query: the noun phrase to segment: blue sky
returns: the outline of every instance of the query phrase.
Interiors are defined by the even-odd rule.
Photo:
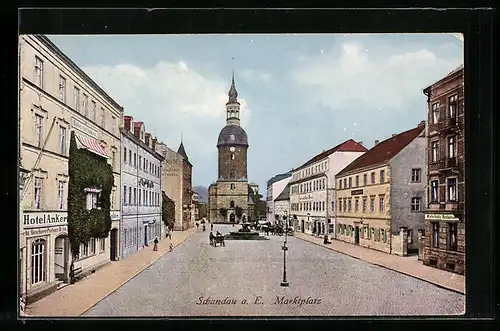
[[[427,105],[422,89],[438,80],[463,62],[463,42],[451,34],[351,34],[277,35],[154,35],[48,36],[52,41],[91,77],[123,107],[126,114],[145,123],[146,129],[176,151],[182,134],[185,147],[193,167],[193,185],[208,186],[217,179],[217,137],[225,122],[225,107],[233,68],[242,109],[242,125],[249,137],[248,165],[249,181],[258,183],[263,196],[266,191],[266,181],[276,174],[299,166],[313,156],[350,138],[360,141],[368,148],[372,148],[375,140],[384,140],[393,134],[409,129],[426,119]]]

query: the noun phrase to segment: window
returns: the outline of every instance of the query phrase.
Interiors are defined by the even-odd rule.
[[[234,160],[235,159],[235,155],[233,154],[231,154],[231,160]]]
[[[137,205],[137,197],[136,193],[137,195],[137,190],[134,186],[133,191],[133,204],[136,205]]]
[[[128,162],[127,161],[127,149],[128,148],[124,147],[123,152],[124,157],[123,158],[124,163]]]
[[[439,223],[437,222],[432,222],[432,243],[434,248],[438,248],[439,246]]]
[[[143,205],[146,206],[147,206],[147,200],[146,191],[147,190],[143,189]]]
[[[367,209],[367,197],[363,197],[362,208],[362,212],[365,213],[366,213]]]
[[[452,137],[448,137],[448,158],[454,158],[456,153],[455,152],[455,136],[450,136]]]
[[[87,117],[88,117],[88,94],[87,96],[84,92],[83,97],[83,104],[82,102],[84,116]]]
[[[235,201],[230,201],[230,208],[234,208],[234,204],[235,206],[234,202]]]
[[[103,107],[101,107],[101,126],[104,130],[105,128],[105,111]]]
[[[141,206],[142,204],[142,189],[139,188],[138,193],[138,205]]]
[[[439,103],[436,103],[432,105],[432,113],[433,123],[435,124],[439,122]]]
[[[448,201],[457,201],[457,182],[456,178],[448,178],[447,181],[447,187],[448,197]]]
[[[380,183],[384,183],[385,181],[385,172],[384,170],[380,170]]]
[[[411,210],[414,211],[421,211],[421,198],[419,197],[412,197],[411,202]]]
[[[138,167],[137,166],[136,159],[137,161],[136,153],[134,153],[133,163],[134,167]]]
[[[431,158],[432,162],[437,162],[439,158],[439,152],[438,154],[439,148],[439,146],[438,141],[435,141],[431,143],[431,147],[432,153]]]
[[[438,180],[433,180],[430,182],[431,192],[431,202],[438,202]]]
[[[116,152],[114,151],[112,151],[112,156],[111,163],[113,171],[115,170],[116,154]]]
[[[357,213],[359,210],[359,199],[355,199],[355,212]]]
[[[371,184],[374,184],[375,182],[375,172],[372,172],[371,175]]]
[[[376,198],[372,197],[370,199],[370,211],[373,212],[374,212],[375,208],[374,209],[375,203],[375,199]]]
[[[74,106],[76,111],[80,111],[80,90],[76,87],[74,87]]]
[[[342,180],[339,180],[339,189],[342,189]]]
[[[132,189],[133,188],[129,187],[128,203],[130,205],[132,205]]]
[[[421,169],[412,169],[412,173],[411,178],[412,182],[420,182],[421,180]]]
[[[42,192],[42,188],[43,180],[41,177],[35,177],[34,180],[34,205],[33,207],[37,209],[41,209]]]
[[[43,88],[43,62],[39,57],[35,56],[35,82],[38,87]]]
[[[129,164],[132,165],[132,152],[133,151],[129,150]]]
[[[59,87],[59,97],[61,101],[66,102],[66,79],[62,76],[60,76]]]
[[[341,198],[337,199],[339,200],[338,202],[338,206],[339,212],[342,212],[342,200]]]
[[[114,135],[116,132],[116,119],[113,115],[112,117],[111,126],[111,131]]]
[[[98,205],[99,191],[97,190],[92,190],[94,189],[90,190],[87,190],[87,197],[86,195],[87,201],[87,209],[89,210],[94,209],[98,209]]]
[[[235,184],[232,183],[230,186],[232,191],[233,190],[235,189]]]
[[[348,180],[349,186],[350,189],[352,186],[352,179],[350,176]]]
[[[141,169],[141,171],[143,167],[142,164],[142,156],[139,155],[139,162],[138,160],[139,164],[139,169]]]
[[[105,250],[105,238],[101,238],[100,241],[100,252],[104,252]]]
[[[35,115],[35,126],[36,142],[36,146],[40,148],[42,147],[42,127],[43,117],[39,115]]]
[[[325,203],[323,200],[322,205],[322,209],[324,212],[325,208]]]
[[[127,186],[124,186],[124,189],[123,202],[124,205],[127,205],[127,198],[126,200],[127,194]]]
[[[96,102],[92,100],[91,103],[92,118],[95,123],[97,118],[96,107]]]
[[[96,240],[95,238],[91,238],[89,242],[89,255],[94,255],[96,251]]]
[[[449,109],[449,117],[452,118],[456,117],[457,107],[457,95],[452,95],[454,96],[449,97],[448,101]]]
[[[66,138],[66,128],[61,126],[60,125],[59,136],[60,148],[60,152],[62,155],[66,155],[66,145],[67,147]]]
[[[149,191],[149,205],[152,206],[153,206],[153,198],[152,191]]]
[[[34,285],[46,281],[45,258],[45,253],[46,243],[44,239],[36,239],[31,246],[31,284]]]
[[[384,212],[385,207],[384,202],[385,198],[384,200],[384,196],[379,196],[379,210],[380,212]]]
[[[449,233],[449,249],[455,251],[457,250],[457,223],[448,223]]]
[[[355,178],[355,184],[357,188],[359,185],[359,177],[358,174]]]
[[[59,210],[63,210],[64,208],[64,183],[63,181],[59,181],[58,184],[58,208]]]
[[[351,212],[352,208],[351,207],[352,201],[349,197],[348,202],[348,212]]]
[[[366,187],[367,183],[367,174],[364,174],[363,177],[363,185],[365,185]]]

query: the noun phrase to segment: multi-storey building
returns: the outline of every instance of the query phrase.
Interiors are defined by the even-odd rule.
[[[22,292],[28,302],[32,302],[57,289],[58,285],[69,280],[69,267],[72,259],[68,235],[67,220],[69,142],[73,130],[79,146],[106,160],[113,167],[114,185],[111,195],[111,230],[109,238],[93,239],[80,247],[80,252],[73,267],[81,268],[84,274],[94,271],[110,261],[118,258],[120,215],[120,137],[119,128],[123,115],[123,109],[71,60],[56,47],[47,37],[40,35],[24,35],[19,38],[20,66],[19,98],[20,126],[20,172],[24,174],[25,182],[20,197],[22,213],[20,223],[21,276]]]
[[[191,216],[191,211],[193,207],[192,200],[192,172],[192,166],[187,156],[182,140],[177,152],[168,147],[162,142],[156,143],[156,149],[164,158],[162,165],[162,189],[168,197],[174,201],[175,205],[175,217],[174,230],[185,230],[194,226],[194,221]]]
[[[299,230],[304,233],[320,235],[318,234],[333,233],[335,221],[334,207],[335,203],[335,176],[340,170],[365,153],[367,149],[357,142],[350,139],[334,147],[315,156],[299,167],[293,170],[290,192],[290,207],[295,229]]]
[[[279,215],[275,213],[275,199],[279,196],[290,181],[292,175],[290,171],[289,172],[275,175],[267,183],[266,211],[266,221],[273,223],[278,219],[275,218]]]
[[[428,98],[428,144],[427,165],[428,203],[425,216],[423,264],[463,274],[465,269],[465,223],[464,206],[465,202],[464,151],[465,146],[464,129],[464,73],[463,64],[445,77],[428,87],[424,91]]]
[[[277,218],[281,221],[285,219],[289,220],[290,210],[290,184],[288,183],[282,191],[274,200],[274,212],[275,218]],[[290,178],[288,178],[289,182]]]
[[[196,222],[200,219],[199,214],[199,198],[198,193],[194,192],[193,191],[192,198],[192,206],[193,206],[191,210],[191,217],[194,223],[195,222]]]
[[[425,180],[426,176],[425,157],[426,140],[425,135],[425,121],[422,121],[418,126],[410,130],[395,135],[381,142],[375,141],[375,146],[343,169],[336,176],[337,185],[336,190],[337,208],[336,239],[398,255],[406,255],[409,250],[418,248],[417,235],[417,230],[423,225],[425,200]]]
[[[120,255],[123,259],[152,243],[157,238],[162,239],[162,222],[161,165],[164,158],[155,151],[156,141],[147,131],[143,122],[135,122],[131,116],[124,116],[124,125],[121,130],[122,152],[121,166],[122,192],[121,208],[122,212]]]

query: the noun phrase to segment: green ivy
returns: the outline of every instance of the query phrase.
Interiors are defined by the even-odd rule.
[[[239,219],[240,219],[243,213],[243,209],[239,206],[236,206],[235,209],[235,216]]]
[[[68,233],[72,252],[74,257],[78,255],[80,244],[86,243],[92,238],[106,238],[109,234],[111,228],[110,207],[110,198],[114,180],[112,168],[107,162],[105,158],[100,157],[87,150],[78,148],[74,132],[71,132],[69,155],[69,173],[68,196]],[[102,190],[99,196],[98,205],[99,209],[86,210],[86,188],[94,188]]]
[[[174,228],[175,218],[175,202],[166,195],[164,191],[162,191],[162,221],[164,222],[165,226],[171,230]]]

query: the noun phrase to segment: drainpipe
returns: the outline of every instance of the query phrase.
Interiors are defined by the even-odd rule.
[[[325,222],[324,220],[325,227],[325,231],[328,238],[330,237],[328,219],[329,202],[328,195],[329,197],[328,178],[325,172],[324,174],[325,180],[326,197],[325,216]]]
[[[136,224],[137,228],[136,233],[136,251],[140,250],[139,249],[139,205],[138,203],[139,199],[137,196],[136,205]],[[137,194],[139,194],[139,166],[140,168],[139,161],[139,146],[138,144],[136,145],[137,149],[137,157],[136,176],[136,186]],[[145,202],[141,200],[143,204]]]

